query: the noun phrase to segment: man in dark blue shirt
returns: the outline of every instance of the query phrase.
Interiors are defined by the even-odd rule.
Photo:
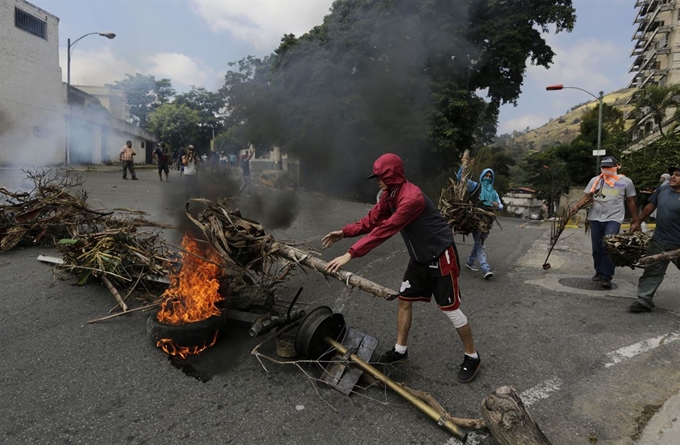
[[[631,231],[640,231],[640,222],[646,218],[655,210],[657,211],[656,218],[656,228],[645,255],[649,256],[668,251],[680,249],[680,167],[669,167],[670,181],[659,187],[649,199],[649,202],[636,222],[631,225]],[[680,258],[661,261],[645,266],[644,273],[639,279],[637,292],[638,298],[629,307],[629,311],[635,313],[650,312],[654,306],[653,301],[654,294],[662,282],[669,263],[673,262],[680,270]]]
[[[252,150],[248,150],[247,153],[242,156],[242,170],[243,182],[240,188],[239,193],[245,190],[248,195],[251,191],[251,182],[250,161],[254,155],[255,149],[254,147]]]

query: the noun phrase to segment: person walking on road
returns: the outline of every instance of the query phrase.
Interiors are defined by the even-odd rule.
[[[187,199],[196,198],[200,196],[200,187],[197,174],[198,166],[200,162],[200,158],[197,154],[193,145],[189,145],[187,148],[187,154],[182,157],[182,162]]]
[[[137,180],[136,174],[134,168],[134,157],[136,154],[132,146],[132,141],[128,140],[124,146],[120,149],[119,159],[122,163],[123,171],[123,179],[127,179],[127,173],[129,169],[132,180]]]
[[[495,212],[496,209],[502,210],[503,206],[499,196],[494,188],[495,172],[490,168],[486,168],[481,172],[479,183],[471,180],[467,180],[467,190],[472,201],[479,207],[490,212]],[[472,233],[474,244],[471,252],[465,263],[467,268],[475,272],[482,271],[483,277],[486,281],[494,275],[488,262],[486,253],[485,242],[490,232],[485,232],[476,232]],[[463,169],[466,167],[469,160],[466,153],[462,160],[462,164],[458,172],[457,178],[460,182]],[[490,230],[493,220],[487,222]],[[479,260],[480,269],[474,264]]]
[[[588,213],[588,219],[590,226],[592,249],[595,273],[591,280],[598,282],[603,289],[612,289],[611,281],[614,275],[615,267],[606,250],[604,242],[604,237],[609,235],[618,234],[625,215],[625,207],[627,207],[634,223],[638,221],[637,210],[635,202],[636,191],[632,180],[617,172],[620,166],[614,156],[605,156],[600,163],[601,174],[592,178],[584,190],[585,194],[570,210],[570,218],[592,197],[593,201],[592,207]]]
[[[242,156],[242,176],[243,182],[240,188],[239,193],[245,190],[248,196],[251,192],[251,179],[250,162],[255,152],[255,148],[251,149],[253,150],[248,150],[247,153]]]
[[[641,221],[657,211],[656,227],[649,245],[645,253],[646,257],[668,251],[680,249],[680,167],[669,167],[669,182],[659,187],[649,199],[648,203],[643,210],[637,222],[631,224],[631,231],[641,231]],[[649,312],[654,308],[653,297],[663,280],[670,261],[680,270],[680,258],[673,259],[661,261],[646,265],[643,274],[638,280],[637,293],[638,298],[629,307],[629,311],[634,313]]]
[[[153,156],[156,158],[158,167],[158,173],[160,181],[163,182],[162,173],[165,172],[166,183],[170,181],[168,177],[169,173],[169,167],[168,165],[169,157],[167,149],[165,143],[161,142],[158,148],[154,151]]]
[[[407,340],[412,321],[412,303],[418,301],[429,302],[433,295],[439,308],[451,320],[465,348],[464,358],[458,373],[458,381],[469,382],[474,380],[480,368],[481,360],[475,346],[471,329],[467,319],[460,308],[460,292],[458,282],[460,269],[452,232],[434,203],[415,185],[406,180],[402,160],[395,154],[388,153],[381,156],[374,162],[372,178],[377,178],[379,187],[384,191],[377,203],[364,218],[339,230],[328,233],[322,240],[323,247],[329,247],[341,239],[368,234],[352,245],[348,252],[328,262],[326,268],[329,272],[336,272],[354,258],[363,256],[400,231],[406,245],[410,258],[399,293],[397,316],[397,340],[395,346],[380,357],[380,363],[398,363],[408,359]]]

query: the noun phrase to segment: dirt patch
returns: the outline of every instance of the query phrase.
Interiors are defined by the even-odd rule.
[[[641,413],[635,420],[636,427],[634,433],[630,436],[635,442],[639,439],[645,428],[650,419],[658,412],[662,405],[663,404],[657,404],[653,405],[645,405]]]

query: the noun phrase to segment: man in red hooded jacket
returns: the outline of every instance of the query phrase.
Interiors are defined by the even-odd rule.
[[[402,161],[397,155],[389,153],[381,156],[374,162],[372,178],[377,178],[379,186],[383,192],[378,202],[365,217],[355,223],[346,225],[342,230],[330,232],[322,240],[324,247],[328,247],[341,239],[368,234],[355,243],[345,254],[334,259],[327,263],[326,269],[335,272],[354,258],[363,256],[399,231],[406,245],[410,258],[399,293],[397,320],[397,340],[394,348],[380,358],[380,363],[397,363],[407,359],[407,340],[412,320],[412,305],[414,301],[430,301],[433,294],[439,308],[451,319],[463,343],[465,350],[464,359],[457,376],[460,382],[471,382],[475,378],[480,367],[481,360],[475,348],[472,332],[467,319],[460,309],[460,295],[458,280],[460,270],[452,232],[434,203],[415,185],[406,180]]]

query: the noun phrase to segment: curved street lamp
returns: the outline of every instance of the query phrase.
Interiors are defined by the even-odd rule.
[[[72,51],[76,43],[85,37],[96,34],[100,36],[110,39],[116,38],[116,34],[111,32],[91,32],[93,33],[88,33],[76,39],[72,44],[70,39],[71,38],[67,39],[67,85],[70,86],[70,75],[71,71],[70,68]]]
[[[597,96],[590,92],[582,88],[569,86],[565,86],[561,84],[554,85],[548,86],[546,88],[547,91],[555,91],[565,89],[574,89],[582,91],[590,95],[599,101],[599,111],[598,126],[597,155],[596,174],[598,174],[600,170],[599,164],[600,160],[601,146],[602,124],[603,116],[603,103],[604,95],[603,91],[600,91],[599,96]]]

